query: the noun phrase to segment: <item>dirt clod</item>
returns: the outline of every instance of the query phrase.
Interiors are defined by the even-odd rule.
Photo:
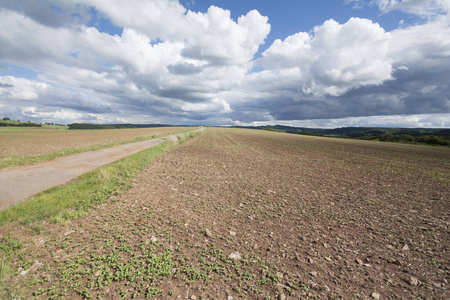
[[[229,256],[229,258],[237,260],[241,260],[242,259],[240,253],[238,252],[232,252]]]
[[[371,295],[372,298],[376,300],[379,300],[380,298],[380,294],[379,293],[373,292]]]
[[[408,281],[408,283],[412,286],[417,286],[419,284],[419,280],[415,277],[411,276]]]

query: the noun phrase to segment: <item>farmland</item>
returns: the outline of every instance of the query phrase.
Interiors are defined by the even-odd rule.
[[[12,129],[20,129],[20,132],[15,131],[3,132],[0,128],[0,158],[4,158],[8,156],[16,156],[27,155],[34,156],[47,154],[66,149],[73,148],[81,148],[93,146],[127,141],[142,137],[148,137],[162,135],[175,132],[183,131],[189,129],[185,127],[163,127],[159,128],[127,129],[97,130],[76,130],[72,131],[62,130],[53,130],[50,128],[30,128],[26,130],[19,128]]]
[[[133,142],[136,142],[163,136],[173,133],[191,130],[193,128],[185,127],[167,127],[132,129],[85,130],[73,130],[67,131],[67,127],[59,126],[46,126],[44,127],[33,127],[24,129],[19,127],[0,127],[0,169],[4,169],[13,166],[26,165],[33,164],[71,154],[100,149],[107,147]]]
[[[12,223],[0,227],[3,234],[1,248],[17,252],[12,265],[13,275],[3,279],[0,295],[44,298],[157,298],[224,299],[231,295],[234,299],[321,298],[365,299],[369,298],[436,299],[445,298],[449,277],[450,149],[434,147],[302,136],[255,130],[210,128],[204,133],[161,155],[146,169],[134,178],[130,189],[96,206],[87,216],[65,223],[50,224],[46,220],[28,224]]]

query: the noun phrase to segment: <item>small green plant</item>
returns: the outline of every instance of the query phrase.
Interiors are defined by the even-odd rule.
[[[43,294],[47,291],[43,288],[38,288],[33,294],[36,296],[38,296]]]
[[[5,233],[0,241],[0,280],[11,276],[15,272],[11,266],[12,261],[17,255],[18,250],[22,248],[22,243],[19,241],[13,238],[11,233]]]

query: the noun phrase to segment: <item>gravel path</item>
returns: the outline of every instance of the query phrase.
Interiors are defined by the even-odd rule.
[[[120,159],[125,157],[155,146],[167,140],[163,138],[159,138],[116,146],[94,151],[79,153],[32,165],[11,168],[5,169],[0,171],[0,210],[4,209],[52,187],[65,184],[83,174],[105,165],[112,163]]]

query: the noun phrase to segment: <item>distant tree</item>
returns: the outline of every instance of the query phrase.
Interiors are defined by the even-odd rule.
[[[86,129],[115,129],[128,128],[130,127],[119,125],[111,125],[105,124],[107,125],[102,125],[86,123],[74,123],[68,125],[70,130],[77,129],[85,130]]]
[[[10,121],[10,118],[6,117],[5,118],[4,116],[3,121]]]

